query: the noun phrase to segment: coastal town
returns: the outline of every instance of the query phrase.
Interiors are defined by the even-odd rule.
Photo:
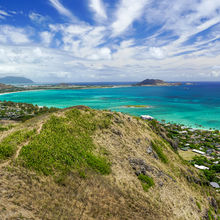
[[[9,101],[2,101],[4,102],[0,102],[0,120],[7,120],[24,121],[38,115],[45,113],[55,112],[57,109],[58,108],[53,108],[41,107],[37,105],[30,104],[24,103],[17,103]]]
[[[183,159],[187,161],[196,168],[202,171],[212,187],[219,190],[220,186],[220,163],[219,165],[220,157],[220,134],[219,130],[206,130],[191,128],[182,125],[170,123],[165,123],[165,121],[159,122],[155,120],[152,116],[146,115],[141,116],[142,120],[147,120],[152,127],[157,133],[169,142],[174,149]]]

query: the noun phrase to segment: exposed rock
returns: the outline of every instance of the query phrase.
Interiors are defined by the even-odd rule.
[[[148,154],[152,154],[153,152],[153,150],[151,146],[147,148],[147,152]]]
[[[164,184],[163,182],[159,182],[158,184],[161,188]]]
[[[149,165],[148,165],[141,159],[134,158],[130,158],[129,161],[130,164],[133,169],[136,170],[135,174],[138,175],[142,174],[141,173],[145,175],[146,175],[146,172],[153,172],[154,169]]]
[[[210,204],[215,210],[216,213],[218,209],[218,205],[216,200],[212,197],[213,198],[209,199]]]
[[[209,185],[209,182],[204,180],[202,180],[197,177],[189,175],[185,175],[186,178],[189,183],[195,183],[199,185]]]
[[[136,171],[135,173],[138,177],[141,173],[141,171]]]
[[[158,155],[154,152],[153,151],[153,156],[157,161],[159,159]]]
[[[117,135],[119,136],[123,136],[122,135],[121,131],[114,129],[112,129],[112,132]]]
[[[160,136],[168,142],[175,151],[179,150],[178,149],[178,143],[175,141],[167,137],[166,133],[164,132],[166,131],[161,131],[162,130],[165,128],[161,127],[160,126]]]
[[[137,144],[140,144],[141,143],[141,139],[139,137],[136,141]]]
[[[189,169],[188,169],[187,168],[188,173],[192,175],[195,173],[191,170]]]

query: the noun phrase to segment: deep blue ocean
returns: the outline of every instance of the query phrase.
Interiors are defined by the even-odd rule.
[[[145,114],[151,115],[152,116],[159,120],[164,120],[167,122],[180,123],[192,127],[199,127],[199,125],[206,129],[212,128],[220,130],[220,82],[198,82],[191,85],[172,86],[170,87],[165,86],[159,87],[128,87],[112,88],[92,89],[70,90],[46,90],[22,92],[0,95],[0,101],[6,100],[36,104],[43,106],[64,108],[76,105],[85,105],[97,109],[109,109],[114,111],[118,111],[138,116]],[[152,106],[149,108],[130,108],[126,105],[145,105]]]

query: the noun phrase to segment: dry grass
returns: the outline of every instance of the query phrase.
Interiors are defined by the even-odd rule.
[[[199,155],[193,152],[192,151],[192,150],[185,151],[179,150],[178,152],[179,154],[183,159],[188,161],[193,159],[194,156]]]
[[[166,165],[159,160],[147,153],[147,149],[152,141],[162,141],[156,134],[152,132],[145,122],[121,113],[111,113],[113,116],[111,127],[107,129],[98,129],[93,138],[97,153],[102,152],[108,157],[112,165],[111,167],[112,171],[110,175],[102,176],[91,171],[87,172],[86,178],[80,178],[79,174],[72,172],[57,184],[52,177],[39,176],[35,173],[18,166],[17,168],[16,161],[12,163],[8,167],[0,168],[0,219],[21,219],[21,217],[28,219],[98,219],[144,219],[148,220],[172,219],[176,220],[181,219],[200,219],[204,214],[205,210],[209,208],[208,201],[204,195],[201,186],[189,184],[183,176],[182,172],[188,172],[189,167],[183,163],[167,144],[163,144],[163,151],[170,161]],[[141,159],[152,169],[146,173],[154,180],[155,184],[148,192],[144,191],[141,184],[136,175],[129,162],[129,158],[136,158]],[[22,127],[41,129],[42,125],[49,116],[40,116],[40,117],[32,119],[15,128],[18,129]],[[202,204],[201,211],[197,208],[196,201],[198,201]],[[100,110],[95,117],[99,117],[102,113]],[[63,111],[55,114],[58,115],[63,115]],[[194,172],[197,176],[195,168]]]

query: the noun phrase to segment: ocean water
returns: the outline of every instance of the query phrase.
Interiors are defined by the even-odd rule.
[[[190,127],[201,127],[207,129],[220,129],[220,82],[205,82],[201,83],[195,83],[195,85],[187,85],[168,87],[130,87],[112,88],[92,89],[70,90],[46,90],[22,92],[0,95],[0,101],[6,100],[36,104],[43,106],[64,108],[76,105],[85,105],[95,109],[107,109],[115,111],[118,111],[138,116],[145,114],[150,115],[159,120],[164,120],[168,122],[183,124]],[[149,108],[128,108],[127,105],[145,105],[152,106]]]

